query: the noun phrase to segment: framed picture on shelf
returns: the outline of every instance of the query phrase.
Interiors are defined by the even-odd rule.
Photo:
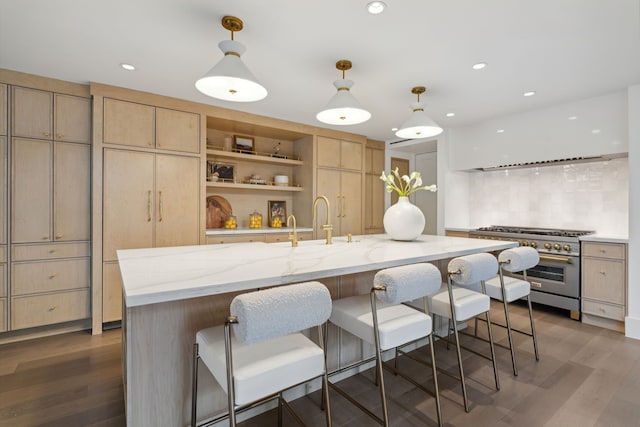
[[[254,138],[250,137],[243,136],[239,136],[235,135],[234,138],[234,150],[241,153],[251,154],[255,154],[254,142]]]
[[[286,212],[286,201],[273,201],[269,200],[268,203],[268,222],[270,227],[281,227],[286,226],[287,217]]]
[[[207,180],[214,182],[234,182],[234,164],[208,161],[207,164],[208,168],[207,173]]]

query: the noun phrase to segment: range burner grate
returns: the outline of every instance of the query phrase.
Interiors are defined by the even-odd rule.
[[[484,231],[500,233],[529,234],[550,236],[571,237],[578,237],[593,234],[595,231],[579,230],[568,230],[562,229],[540,228],[526,227],[504,226],[499,226],[491,225],[493,226],[479,228],[478,231]]]

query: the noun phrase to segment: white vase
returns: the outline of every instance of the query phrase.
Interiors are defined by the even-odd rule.
[[[396,204],[389,207],[385,212],[383,220],[385,232],[390,235],[392,239],[396,240],[407,241],[414,240],[420,236],[423,232],[425,224],[425,218],[423,212],[416,206],[409,201],[408,197],[401,196]]]

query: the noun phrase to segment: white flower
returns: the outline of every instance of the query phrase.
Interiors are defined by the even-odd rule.
[[[404,197],[408,196],[414,192],[420,190],[426,190],[434,192],[438,190],[435,184],[428,186],[422,186],[422,181],[420,172],[416,171],[411,172],[410,175],[404,175],[400,178],[398,167],[389,174],[387,176],[384,171],[381,174],[380,179],[386,183],[386,191],[389,192],[396,191],[398,195]],[[397,185],[396,182],[396,177],[397,179]]]

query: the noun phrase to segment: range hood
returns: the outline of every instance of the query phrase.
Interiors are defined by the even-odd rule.
[[[495,166],[489,167],[477,168],[474,170],[486,171],[490,171],[512,169],[530,168],[548,166],[553,166],[563,164],[573,164],[594,162],[603,161],[608,161],[614,159],[627,157],[629,153],[619,153],[615,154],[611,154],[595,156],[579,157],[552,160],[518,163]]]

